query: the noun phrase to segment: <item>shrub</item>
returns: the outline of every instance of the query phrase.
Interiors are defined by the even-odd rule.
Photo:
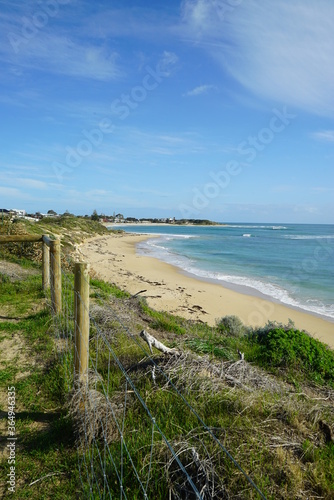
[[[288,329],[282,328],[275,328],[265,331],[262,329],[257,332],[252,333],[253,341],[260,347],[255,353],[254,360],[267,367],[287,368],[302,371],[306,377],[320,383],[329,382],[332,386],[334,383],[334,351],[318,340],[306,333],[292,328]]]
[[[239,337],[243,336],[246,332],[246,329],[239,317],[232,315],[230,316],[226,316],[217,321],[217,326],[220,331],[229,333],[231,336],[235,337]]]

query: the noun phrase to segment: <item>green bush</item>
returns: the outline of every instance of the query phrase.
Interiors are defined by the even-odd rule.
[[[240,337],[244,335],[246,331],[246,329],[239,317],[232,315],[230,316],[226,316],[217,321],[217,325],[218,329],[222,332],[226,332],[230,335],[234,337]]]
[[[288,329],[282,327],[268,330],[269,331],[262,330],[252,333],[253,341],[257,344],[259,348],[255,350],[254,360],[266,367],[286,368],[300,371],[308,378],[320,383],[328,382],[334,386],[334,352],[320,341],[315,339],[306,333],[292,328]]]

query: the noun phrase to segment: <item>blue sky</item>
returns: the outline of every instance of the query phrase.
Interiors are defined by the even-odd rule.
[[[220,221],[334,223],[334,2],[330,0],[211,0],[155,1],[103,0],[94,2],[81,0],[0,1],[0,103],[2,127],[0,155],[0,208],[25,208],[28,212],[53,210],[81,214],[122,212],[125,216],[145,217],[208,218]]]

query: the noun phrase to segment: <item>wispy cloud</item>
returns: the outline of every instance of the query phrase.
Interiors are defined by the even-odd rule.
[[[12,197],[18,199],[16,198],[21,197],[23,193],[21,193],[21,191],[16,188],[11,188],[0,186],[0,195],[6,198]]]
[[[334,142],[334,130],[325,130],[321,131],[315,132],[312,134],[311,135],[314,139],[326,142]]]
[[[160,132],[131,127],[118,128],[120,143],[125,145],[126,150],[128,150],[128,144],[131,144],[131,153],[142,157],[144,152],[148,154],[168,155],[166,156],[187,154],[198,145],[198,137],[191,133],[184,132],[184,131],[179,134]]]
[[[193,96],[197,96],[203,94],[207,94],[209,91],[217,89],[216,88],[216,86],[211,84],[205,84],[196,87],[193,89],[185,93],[185,94],[183,95],[192,97]]]
[[[28,6],[23,3],[15,5],[6,5],[8,12],[0,13],[0,30],[1,34],[0,55],[0,61],[9,64],[8,74],[20,76],[28,69],[36,70],[58,75],[106,81],[114,80],[122,75],[117,52],[111,48],[107,49],[105,44],[99,39],[87,36],[87,32],[81,33],[77,26],[73,25],[73,20],[77,21],[83,27],[85,23],[85,19],[89,12],[82,8],[80,16],[75,12],[73,4],[59,9],[56,17],[47,15],[37,6]],[[71,29],[67,28],[66,22],[71,19]],[[38,18],[42,24],[37,23]],[[63,23],[59,27],[59,21]]]
[[[48,184],[46,182],[38,180],[27,178],[22,178],[20,179],[16,179],[16,183],[20,186],[22,186],[29,189],[29,190],[34,189],[41,190],[45,190],[48,188]]]
[[[170,76],[175,70],[175,66],[178,61],[178,56],[173,52],[167,51],[165,50],[162,55],[159,62],[159,68],[162,73],[164,73],[164,76]]]
[[[103,47],[64,36],[56,35],[49,33],[42,33],[33,39],[26,45],[22,47],[16,60],[20,58],[20,66],[44,71],[46,70],[54,74],[88,78],[96,80],[108,81],[119,77],[121,73],[117,65],[117,53],[113,51],[108,50]],[[7,62],[11,61],[10,55],[7,51]]]
[[[311,112],[327,115],[334,115],[334,96],[332,85],[334,78],[334,3],[330,0],[320,0],[315,3],[298,0],[291,2],[287,0],[277,0],[273,2],[265,2],[261,0],[250,0],[242,2],[230,13],[227,20],[223,10],[225,2],[218,0],[184,0],[183,11],[184,33],[198,45],[202,46],[213,58],[241,84],[257,95],[271,100],[280,101]]]
[[[163,197],[161,195],[153,196],[154,192],[152,189],[150,193],[144,190],[138,189],[138,193],[144,196],[134,197],[132,192],[128,192],[127,187],[118,192],[107,190],[101,190],[97,189],[82,191],[78,191],[74,189],[66,190],[62,193],[62,202],[74,207],[87,210],[88,211],[92,211],[94,206],[99,206],[102,212],[110,213],[118,207],[126,208],[156,208],[160,205],[164,207]]]

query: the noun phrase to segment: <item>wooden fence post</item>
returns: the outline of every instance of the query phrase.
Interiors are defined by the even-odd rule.
[[[45,290],[49,288],[50,286],[50,250],[48,245],[43,241],[42,244],[43,265],[42,268],[42,277],[43,289]]]
[[[74,290],[74,304],[75,338],[75,372],[78,377],[80,382],[87,383],[88,379],[89,342],[89,328],[90,324],[89,315],[89,265],[86,263],[75,263]]]
[[[60,314],[62,305],[61,300],[62,280],[61,265],[60,240],[51,240],[50,243],[51,272],[51,299],[53,312],[56,314]]]

